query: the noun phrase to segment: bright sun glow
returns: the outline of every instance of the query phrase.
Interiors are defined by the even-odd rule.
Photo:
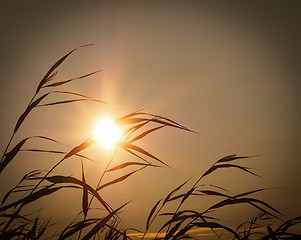
[[[118,126],[115,124],[113,120],[108,118],[106,118],[99,120],[96,124],[94,130],[94,135],[95,139],[105,147],[107,148],[111,148],[115,146],[118,141],[120,140],[121,136],[120,130]]]

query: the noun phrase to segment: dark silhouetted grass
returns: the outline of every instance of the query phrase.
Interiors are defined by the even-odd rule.
[[[297,217],[287,220],[280,220],[283,216],[279,211],[263,200],[253,197],[255,193],[267,190],[263,188],[250,190],[239,194],[231,194],[224,188],[205,183],[206,177],[215,172],[231,169],[255,176],[259,176],[250,169],[239,162],[251,157],[231,155],[218,160],[194,182],[190,179],[174,189],[163,198],[156,201],[146,220],[145,230],[138,230],[133,227],[125,229],[119,214],[121,210],[126,212],[127,203],[122,203],[117,208],[113,208],[102,193],[103,188],[109,188],[116,184],[121,184],[138,172],[147,170],[148,168],[171,167],[167,163],[157,157],[147,150],[138,145],[139,141],[164,128],[169,128],[196,133],[173,120],[162,116],[141,111],[131,113],[116,120],[115,123],[126,129],[105,169],[99,176],[99,180],[97,186],[92,186],[86,181],[85,161],[95,161],[81,152],[96,143],[92,138],[86,139],[76,146],[71,147],[47,136],[30,136],[18,141],[15,147],[11,145],[29,114],[38,107],[46,107],[61,104],[66,104],[84,101],[92,101],[107,105],[105,101],[94,99],[79,93],[59,90],[58,88],[75,80],[80,80],[101,72],[103,68],[76,78],[54,82],[57,74],[57,69],[73,52],[80,48],[94,46],[90,44],[73,49],[54,64],[40,82],[33,96],[28,105],[17,121],[10,139],[3,153],[0,164],[0,175],[17,155],[25,151],[46,153],[51,157],[53,153],[62,157],[48,171],[33,170],[20,179],[19,183],[5,194],[0,204],[0,239],[44,239],[48,238],[57,239],[133,239],[133,233],[138,233],[139,238],[143,239],[150,236],[154,239],[203,239],[203,236],[194,235],[194,229],[206,229],[215,234],[217,239],[222,236],[220,231],[227,234],[227,239],[300,239],[300,235],[290,230],[301,222],[301,217]],[[37,201],[67,189],[71,189],[82,192],[81,206],[77,206],[78,212],[73,221],[58,232],[54,230],[55,226],[51,219],[41,220],[40,214],[42,210],[36,210],[30,213],[23,214],[30,205],[33,210]],[[245,204],[257,210],[258,214],[235,227],[227,225],[220,219],[214,217],[214,213],[228,206],[235,206]],[[73,157],[79,158],[81,162],[81,179],[68,175],[58,175],[53,172],[59,165]],[[33,138],[56,143],[68,149],[64,151],[52,149],[24,148],[24,144]],[[207,196],[216,197],[215,203],[204,209],[192,209],[185,203],[192,198],[203,198]],[[115,166],[111,166],[119,150],[124,150],[137,160],[124,162]],[[45,102],[50,94],[63,94],[74,98],[68,100],[51,102]],[[90,207],[93,201],[105,211],[93,218],[90,212],[95,210]],[[165,219],[159,228],[153,230],[156,235],[150,235],[150,230],[154,223],[161,218]],[[281,222],[278,227],[271,226],[270,222],[275,219]],[[121,168],[126,172],[113,178],[111,172],[119,173]],[[105,175],[108,180],[104,183]],[[50,89],[56,90],[46,91]]]

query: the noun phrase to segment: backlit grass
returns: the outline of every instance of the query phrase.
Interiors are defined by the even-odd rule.
[[[212,185],[206,181],[207,176],[213,174],[222,174],[223,169],[233,169],[249,174],[250,178],[258,176],[253,170],[244,165],[244,160],[255,156],[244,156],[230,155],[217,160],[212,166],[194,181],[190,179],[169,192],[161,199],[153,199],[154,205],[145,221],[145,229],[137,229],[122,222],[121,211],[126,213],[129,202],[124,202],[117,206],[112,206],[103,191],[117,184],[122,184],[129,178],[135,178],[135,174],[153,168],[172,167],[149,151],[139,145],[139,141],[147,138],[149,134],[160,133],[161,129],[166,128],[194,133],[194,131],[171,119],[155,114],[143,111],[133,112],[114,120],[114,124],[125,129],[122,135],[115,139],[113,144],[115,151],[103,172],[98,175],[98,185],[91,185],[86,179],[85,162],[95,160],[84,154],[83,150],[88,149],[96,143],[98,137],[90,137],[72,147],[68,147],[68,143],[63,143],[47,136],[29,136],[23,139],[17,139],[17,133],[22,130],[22,126],[33,110],[37,111],[41,107],[68,104],[85,101],[92,101],[101,104],[110,104],[76,92],[59,90],[61,86],[92,76],[103,70],[101,69],[76,78],[56,81],[57,69],[78,47],[65,55],[52,66],[41,81],[23,113],[19,117],[2,156],[0,164],[0,174],[2,174],[16,157],[24,152],[36,152],[48,154],[50,159],[55,153],[61,158],[46,171],[33,169],[20,179],[17,185],[11,187],[1,200],[0,213],[0,239],[146,239],[205,239],[208,235],[217,239],[224,237],[228,239],[300,239],[300,234],[293,229],[301,222],[301,217],[288,218],[283,216],[280,211],[261,199],[254,197],[256,193],[266,191],[265,188],[247,190],[237,194],[232,194],[225,189],[219,186]],[[54,195],[60,191],[71,191],[81,192],[81,204],[73,207],[78,208],[78,213],[71,222],[58,232],[49,215],[47,220],[42,220],[42,210],[35,208],[38,200]],[[250,216],[249,220],[234,227],[221,219],[216,218],[214,213],[229,206],[235,207],[242,204],[247,205],[259,212],[254,216]],[[81,163],[81,177],[76,177],[65,174],[56,174],[56,168],[67,161],[71,163],[71,159],[79,159]],[[25,148],[24,145],[33,139],[51,142],[65,147],[65,151],[60,150],[32,148]],[[191,198],[203,198],[208,196],[216,198],[215,203],[208,207],[195,209],[186,204]],[[115,163],[118,151],[125,151],[136,160]],[[69,96],[70,100],[47,102],[49,96],[58,94]],[[96,213],[91,203],[103,210]],[[104,144],[112,139],[99,137]],[[107,124],[100,132],[110,128]],[[155,224],[158,220],[161,224],[159,228]],[[94,45],[85,45],[78,48],[89,47]],[[36,209],[29,214],[28,209]],[[13,140],[19,142],[13,146]],[[277,226],[270,223],[278,222]]]

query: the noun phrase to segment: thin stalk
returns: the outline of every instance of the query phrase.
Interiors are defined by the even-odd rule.
[[[10,139],[7,145],[1,158],[1,162],[2,162],[5,156],[12,141],[16,133],[17,132],[13,132],[13,134],[12,134]],[[37,94],[36,92],[34,95],[27,106],[27,108],[28,108],[36,96]]]
[[[36,185],[31,191],[29,194],[29,197],[38,187],[46,178],[53,170],[65,160],[67,159],[64,158],[62,159],[51,168],[45,175]],[[21,209],[23,206],[23,204],[21,204],[15,212],[16,213],[18,214],[21,210]],[[9,222],[6,225],[4,229],[8,229],[7,228],[9,225],[13,220],[13,218],[11,218]],[[90,139],[86,140],[87,141]]]
[[[154,216],[153,218],[150,222],[149,227],[150,227],[155,219],[158,215],[161,210],[162,210],[164,206],[161,206],[157,212]],[[143,240],[144,239],[149,228],[147,228],[144,233],[141,240]]]
[[[102,179],[103,181],[104,176],[112,162],[114,158],[115,158],[118,151],[118,147],[116,147],[113,155],[108,163],[99,180],[97,185],[96,189],[100,186]],[[88,210],[89,210],[91,205],[94,198],[94,196],[93,194],[89,202],[88,206]],[[82,228],[79,233],[78,240],[80,239],[82,232]],[[84,220],[82,221],[85,221],[87,217],[87,216],[88,215],[84,216]]]
[[[15,135],[15,132],[14,132],[11,137],[6,147],[2,156],[1,161],[1,163],[4,158],[5,154],[6,154],[9,147]]]
[[[204,174],[194,183],[194,184],[191,189],[195,188],[198,183],[199,183],[202,178],[203,178]],[[183,204],[184,202],[185,201],[181,202],[180,203],[174,213],[174,215],[176,215]],[[166,230],[167,233],[170,229],[172,223],[170,223],[167,228],[167,232]],[[155,239],[156,239],[159,233],[157,233]],[[195,219],[192,221],[193,222]]]

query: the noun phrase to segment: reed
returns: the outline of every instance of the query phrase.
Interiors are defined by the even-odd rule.
[[[18,141],[16,145],[12,146],[13,140],[17,140],[17,134],[32,111],[44,107],[67,104],[85,101],[92,101],[101,104],[108,104],[107,102],[84,95],[80,93],[60,90],[61,86],[90,77],[102,71],[102,69],[71,79],[55,81],[59,66],[74,52],[81,48],[92,47],[93,43],[71,50],[54,64],[39,83],[35,92],[24,111],[19,117],[2,156],[0,164],[0,175],[7,167],[21,152],[41,152],[50,155],[54,154],[61,156],[60,160],[45,172],[41,170],[32,170],[21,178],[17,185],[13,187],[6,193],[1,201],[0,210],[0,239],[108,239],[112,240],[141,238],[164,239],[203,239],[203,237],[195,235],[195,229],[208,229],[218,240],[222,236],[220,231],[227,234],[227,239],[300,239],[301,235],[291,230],[295,226],[301,222],[301,216],[289,219],[281,220],[284,216],[276,209],[266,202],[252,196],[256,193],[268,190],[264,188],[250,190],[239,194],[231,194],[224,188],[206,183],[207,176],[229,169],[234,169],[256,177],[257,175],[253,170],[240,163],[245,160],[255,156],[244,156],[230,155],[218,160],[194,182],[190,179],[168,193],[164,198],[157,200],[146,220],[145,230],[138,230],[133,226],[125,228],[120,215],[121,210],[126,212],[128,201],[115,208],[108,202],[102,190],[124,182],[139,172],[152,168],[166,167],[171,168],[168,164],[147,150],[139,146],[138,142],[154,132],[158,132],[164,128],[168,128],[195,133],[194,131],[166,117],[142,111],[133,112],[115,120],[115,123],[126,129],[122,137],[116,146],[115,152],[102,173],[101,172],[97,186],[93,186],[86,181],[85,161],[95,161],[81,152],[95,144],[94,138],[87,138],[76,146],[72,147],[48,136],[29,136]],[[73,221],[65,226],[59,233],[55,229],[55,224],[50,217],[42,221],[41,210],[37,210],[24,214],[26,208],[34,209],[38,199],[46,198],[66,189],[72,189],[81,193],[81,205],[77,206],[78,212]],[[226,224],[221,219],[215,218],[213,213],[229,206],[235,206],[245,204],[257,210],[258,214],[250,218],[251,220],[240,224],[235,228]],[[69,161],[70,158],[78,158],[81,162],[81,179],[67,174],[56,175],[54,170],[65,161]],[[30,148],[24,148],[24,144],[32,139],[37,139],[65,146],[66,151],[48,149]],[[203,198],[207,196],[216,197],[215,203],[204,209],[194,209],[185,204],[190,198]],[[124,150],[135,158],[135,161],[128,161],[112,166],[119,150]],[[62,94],[72,98],[62,101],[47,102],[48,96]],[[92,202],[104,210],[94,218],[92,214]],[[159,228],[153,230],[154,234],[149,231],[161,217],[165,219]],[[279,227],[271,226],[270,223],[275,218],[279,223]],[[128,172],[120,175],[120,169]],[[112,177],[113,171],[117,177]]]

